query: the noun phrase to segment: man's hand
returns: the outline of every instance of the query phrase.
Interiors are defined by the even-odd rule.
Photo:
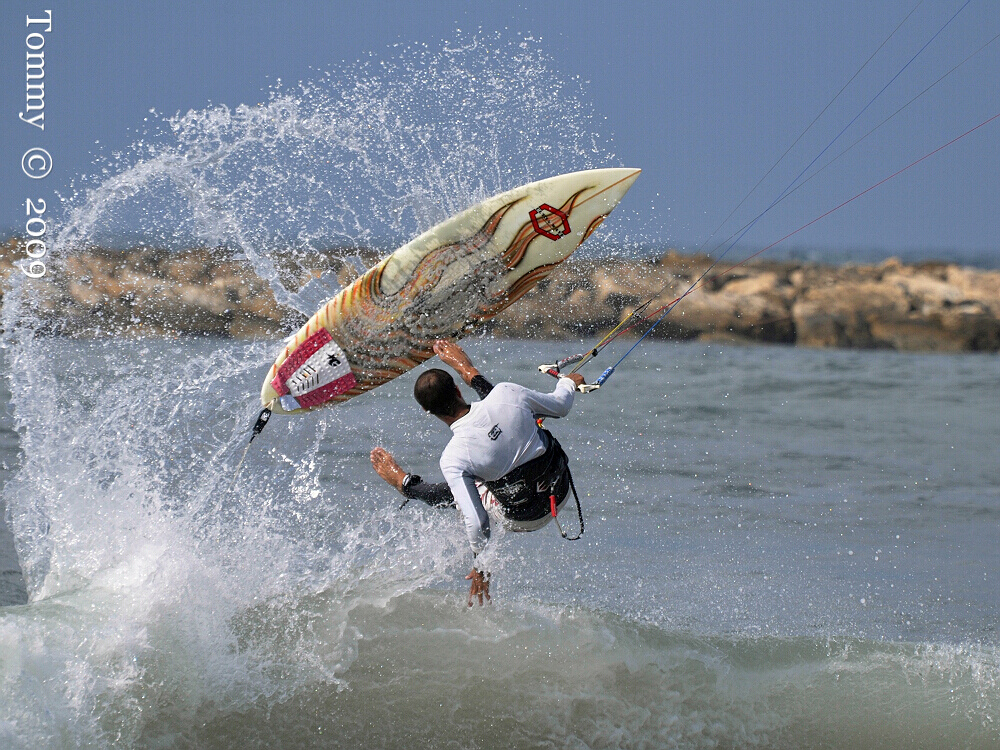
[[[480,374],[464,351],[456,342],[443,339],[438,339],[433,346],[434,353],[438,355],[442,362],[453,368],[460,376],[466,384],[471,384],[471,379]]]
[[[478,602],[481,607],[484,603],[484,596],[486,601],[491,601],[489,590],[491,573],[477,570],[474,567],[471,572],[466,576],[466,580],[471,580],[471,584],[468,601],[468,607],[473,607],[473,597],[478,597]]]
[[[565,377],[571,379],[577,387],[584,384],[586,382],[584,377],[578,373],[570,373],[566,374],[561,374],[561,377]]]

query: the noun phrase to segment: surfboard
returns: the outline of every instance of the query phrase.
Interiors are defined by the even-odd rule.
[[[641,172],[637,169],[614,168],[574,172],[534,182],[492,197],[449,218],[396,250],[333,297],[290,339],[269,370],[261,390],[261,404],[276,413],[296,414],[343,402],[386,383],[432,357],[434,341],[441,338],[461,338],[523,296],[578,248],[613,210]]]

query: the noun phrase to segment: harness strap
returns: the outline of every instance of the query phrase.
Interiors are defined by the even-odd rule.
[[[579,540],[584,532],[584,519],[580,502],[571,473],[567,466],[566,471],[569,481],[570,489],[572,490],[576,506],[580,528],[579,532],[575,536],[569,537],[558,520],[557,502],[555,495],[550,495],[551,513],[559,531],[562,537],[569,541]]]

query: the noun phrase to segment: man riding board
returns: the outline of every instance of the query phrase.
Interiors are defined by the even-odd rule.
[[[418,475],[405,473],[383,447],[372,449],[371,460],[375,472],[409,499],[418,498],[433,506],[458,506],[464,517],[467,534],[474,556],[483,551],[490,537],[489,506],[499,512],[507,529],[531,532],[549,523],[569,496],[571,480],[566,456],[557,440],[538,425],[538,417],[565,417],[572,407],[576,387],[585,381],[578,373],[560,377],[553,392],[547,395],[507,381],[493,387],[478,371],[458,343],[439,339],[434,345],[434,352],[479,394],[481,401],[468,404],[449,373],[438,368],[427,370],[417,378],[413,394],[420,405],[451,428],[453,435],[439,459],[445,483],[425,483]],[[474,568],[466,578],[471,581],[469,607],[475,597],[489,599],[489,574]]]

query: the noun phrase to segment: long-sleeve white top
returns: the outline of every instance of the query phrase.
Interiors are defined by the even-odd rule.
[[[543,454],[545,450],[536,421],[537,417],[562,417],[569,413],[574,400],[575,385],[570,378],[559,378],[553,393],[545,394],[508,382],[498,384],[486,398],[470,405],[470,411],[451,425],[453,435],[440,458],[440,468],[463,515],[470,544],[476,554],[485,547],[490,535],[489,517],[482,503],[476,481],[492,481],[500,479],[512,470]]]

